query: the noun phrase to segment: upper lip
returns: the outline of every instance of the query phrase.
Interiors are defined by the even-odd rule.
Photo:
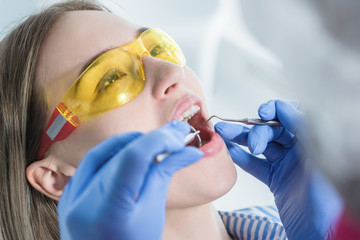
[[[199,96],[195,95],[186,95],[186,96],[178,100],[174,109],[171,115],[170,120],[171,121],[178,120],[180,116],[181,115],[192,106],[194,105],[198,105],[200,108],[199,112],[202,111],[202,102]]]

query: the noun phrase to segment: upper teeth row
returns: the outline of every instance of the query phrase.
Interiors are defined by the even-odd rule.
[[[178,120],[183,121],[188,121],[193,116],[200,110],[200,107],[196,105],[193,105],[192,107],[187,110],[181,115],[180,116],[178,119]]]

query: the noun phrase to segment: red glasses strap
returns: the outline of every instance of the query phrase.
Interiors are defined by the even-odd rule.
[[[39,149],[38,148],[37,158],[38,160],[42,158],[44,154],[50,146],[52,143],[65,139],[76,127],[66,120],[66,118],[59,112],[57,108],[56,108],[51,117],[40,140]]]

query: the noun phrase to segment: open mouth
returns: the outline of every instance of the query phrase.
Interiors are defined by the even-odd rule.
[[[193,105],[193,106],[183,113],[179,118],[179,120],[186,121],[196,130],[197,130],[201,131],[199,135],[200,139],[198,137],[194,138],[194,140],[188,144],[186,145],[197,147],[201,149],[204,146],[210,142],[214,133],[211,129],[211,127],[208,123],[202,126],[201,125],[207,120],[203,115],[201,109],[201,107],[197,105]]]
[[[169,121],[175,120],[186,121],[193,127],[192,132],[197,130],[201,132],[197,135],[201,138],[201,142],[196,136],[193,141],[187,144],[187,145],[196,147],[204,153],[204,157],[208,157],[217,155],[222,149],[225,146],[223,141],[219,134],[214,131],[212,123],[208,122],[204,124],[208,118],[202,108],[202,102],[200,98],[195,95],[188,95],[180,100],[177,104],[171,117]]]

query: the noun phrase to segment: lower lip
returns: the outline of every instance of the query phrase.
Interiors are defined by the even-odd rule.
[[[205,153],[205,156],[203,157],[209,157],[217,155],[222,149],[224,144],[223,143],[222,139],[218,133],[211,131],[211,137],[209,142],[199,148],[201,151]]]

